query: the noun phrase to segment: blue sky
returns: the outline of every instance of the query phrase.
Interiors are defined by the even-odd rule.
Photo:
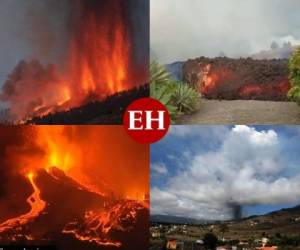
[[[300,127],[293,126],[172,126],[171,131],[163,140],[151,146],[151,214],[165,214],[205,219],[230,219],[232,212],[228,203],[234,203],[241,204],[243,208],[243,215],[247,216],[255,214],[262,214],[283,208],[290,207],[300,204]]]

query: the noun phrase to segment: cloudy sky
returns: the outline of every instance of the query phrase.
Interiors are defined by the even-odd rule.
[[[276,41],[280,44],[286,41],[290,41],[294,44],[299,44],[300,38],[300,0],[228,0],[167,0],[151,0],[151,41],[152,55],[161,62],[171,62],[201,56],[218,56],[220,52],[224,52],[227,56],[236,57],[249,55],[269,48],[272,41]]]
[[[233,215],[232,204],[241,205],[243,209],[243,217],[255,214],[262,214],[282,208],[294,206],[300,204],[300,131],[299,127],[259,126],[254,127],[242,126],[229,127],[225,126],[173,126],[171,131],[165,139],[151,147],[151,214],[159,214],[181,216],[202,219],[230,219]]]

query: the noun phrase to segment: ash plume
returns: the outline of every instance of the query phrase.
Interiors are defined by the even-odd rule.
[[[240,220],[242,218],[243,214],[243,209],[242,205],[239,204],[234,202],[228,202],[227,205],[232,212],[232,214],[231,218],[235,220]]]

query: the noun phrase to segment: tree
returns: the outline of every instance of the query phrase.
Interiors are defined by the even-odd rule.
[[[295,52],[291,58],[290,58],[288,66],[289,68],[289,75],[290,81],[292,86],[288,94],[288,98],[291,100],[297,102],[299,106],[300,104],[300,46]]]
[[[203,238],[205,248],[207,249],[214,250],[216,249],[218,241],[217,237],[212,233],[206,233],[204,236],[204,240]]]

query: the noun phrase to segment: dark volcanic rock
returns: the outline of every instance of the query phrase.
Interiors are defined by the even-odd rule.
[[[203,57],[185,62],[183,66],[183,80],[197,87],[204,97],[211,99],[222,99],[231,100],[235,99],[256,100],[264,100],[283,101],[287,100],[286,94],[290,88],[290,85],[288,77],[288,60],[284,59],[262,60],[255,60],[250,58],[242,59],[233,59],[222,57],[212,59]]]
[[[53,245],[58,250],[72,249],[73,250],[81,250],[85,249],[96,250],[104,249],[109,250],[115,249],[134,250],[146,249],[148,245],[148,228],[149,208],[142,202],[125,199],[115,199],[109,196],[104,196],[87,189],[75,180],[69,177],[62,171],[56,168],[52,168],[47,172],[42,169],[37,172],[35,182],[40,191],[40,197],[46,204],[45,209],[36,217],[29,220],[26,224],[22,225],[21,224],[4,231],[0,235],[0,243],[5,245],[13,243],[29,246],[36,245]],[[19,189],[23,197],[18,203],[19,208],[25,206],[25,210],[21,213],[27,213],[30,209],[25,201],[31,191]],[[121,244],[119,247],[112,244],[106,244],[108,242]]]

